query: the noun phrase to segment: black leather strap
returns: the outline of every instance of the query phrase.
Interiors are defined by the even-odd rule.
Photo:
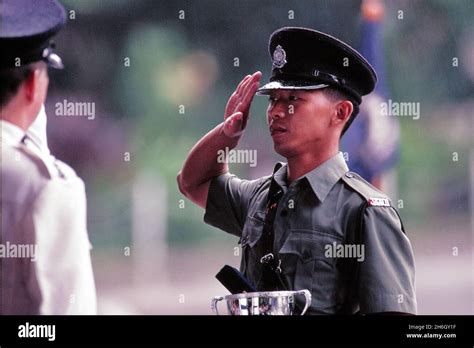
[[[262,257],[260,261],[262,264],[262,283],[264,288],[258,290],[265,291],[287,290],[287,287],[281,276],[281,269],[280,267],[281,261],[275,253],[274,248],[274,222],[279,201],[283,195],[283,191],[272,177],[267,198],[265,221],[261,239],[261,243]],[[280,163],[275,166],[274,173],[283,166]]]
[[[352,274],[350,281],[348,283],[348,290],[342,306],[338,312],[338,314],[345,314],[349,315],[354,314],[360,314],[360,311],[354,313],[352,306],[354,299],[358,299],[357,298],[359,294],[358,289],[359,283],[360,263],[356,259],[351,260],[352,266],[350,269],[350,273]],[[358,245],[363,243],[364,217],[365,210],[368,205],[366,201],[365,203],[361,205],[357,214],[357,227],[355,233],[354,244]]]

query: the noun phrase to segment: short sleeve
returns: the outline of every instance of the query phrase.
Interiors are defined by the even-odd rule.
[[[402,228],[401,222],[398,215],[393,207],[367,207],[364,214],[363,242],[365,253],[365,257],[360,266],[359,289],[360,309],[362,313],[399,312],[416,314],[415,277],[414,257],[411,245]]]
[[[212,179],[209,189],[207,198],[206,211],[204,217],[204,221],[209,224],[222,230],[239,237],[241,236],[244,223],[246,219],[251,201],[259,188],[266,178],[262,178],[250,181],[240,179],[234,175],[227,173]]]

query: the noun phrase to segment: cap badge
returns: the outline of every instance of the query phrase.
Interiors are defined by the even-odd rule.
[[[275,50],[273,54],[273,66],[276,68],[281,68],[287,63],[286,58],[286,53],[284,49],[283,49],[281,45],[278,45]]]

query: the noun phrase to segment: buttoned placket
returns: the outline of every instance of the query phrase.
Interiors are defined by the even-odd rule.
[[[279,250],[288,236],[290,232],[290,220],[294,212],[289,207],[290,200],[292,200],[296,207],[296,192],[298,184],[296,181],[290,184],[287,188],[282,188],[284,191],[283,195],[280,200],[280,204],[278,205],[274,223],[274,250],[277,255]]]

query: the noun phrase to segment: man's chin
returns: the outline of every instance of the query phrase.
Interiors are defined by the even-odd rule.
[[[274,144],[274,151],[281,156],[287,158],[292,156],[292,155],[295,151],[290,148],[287,144],[275,143]]]

